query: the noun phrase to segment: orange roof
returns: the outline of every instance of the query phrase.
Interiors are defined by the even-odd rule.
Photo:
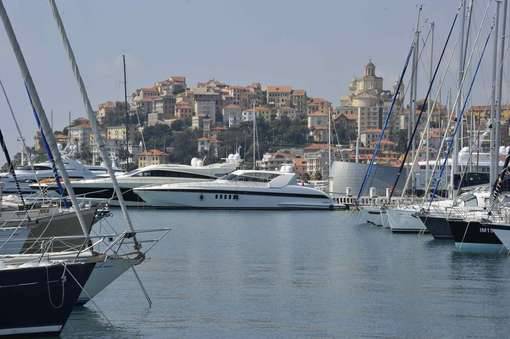
[[[316,97],[312,97],[314,98],[310,98],[312,103],[320,104],[321,103],[327,103],[329,104],[330,102],[322,98]]]
[[[186,101],[179,101],[181,102],[177,102],[176,105],[177,106],[190,107],[192,106],[191,103],[190,103]]]
[[[304,148],[306,150],[315,150],[328,149],[328,145],[326,144],[320,144],[314,143],[309,145]]]
[[[147,156],[164,156],[168,155],[168,154],[157,149],[151,149],[144,152],[141,152],[140,155]]]
[[[228,108],[232,109],[236,108],[240,109],[241,108],[240,105],[233,104],[229,104],[229,105],[224,106],[224,108]]]
[[[290,93],[292,90],[293,89],[289,86],[273,86],[269,85],[266,87],[266,91],[268,92],[285,93]]]
[[[325,113],[319,111],[315,111],[307,114],[309,115],[307,116],[329,116],[327,115],[329,114]]]
[[[304,96],[306,92],[304,91],[306,90],[299,89],[295,89],[297,90],[293,90],[292,93],[293,95],[300,96]]]

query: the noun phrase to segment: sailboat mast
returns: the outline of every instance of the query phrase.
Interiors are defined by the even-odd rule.
[[[129,169],[129,113],[127,97],[127,84],[126,69],[126,65],[125,56],[123,53],[122,57],[123,63],[123,76],[124,82],[123,80],[124,88],[124,98],[125,120],[125,127],[126,143],[125,148],[126,146],[126,152],[127,156],[126,161],[126,168]]]
[[[361,135],[361,107],[358,107],[357,122],[357,137],[356,141],[355,158],[355,163],[359,163],[359,151]]]
[[[4,26],[23,78],[25,85],[30,96],[41,123],[41,127],[47,139],[48,144],[54,156],[56,165],[59,171],[78,218],[82,230],[85,237],[88,238],[88,230],[83,215],[80,210],[78,201],[74,193],[74,189],[71,185],[69,177],[58,148],[48,120],[30,73],[27,65],[16,37],[12,26],[2,1],[0,0],[0,16],[3,22]]]
[[[252,148],[253,154],[253,166],[252,164],[254,171],[256,168],[256,118],[255,105],[253,105],[253,145],[253,150]]]
[[[459,63],[458,86],[458,94],[459,102],[456,106],[456,116],[459,120],[461,113],[462,92],[464,73],[464,64],[465,60],[464,55],[465,29],[466,5],[466,0],[462,0],[462,13],[460,35],[460,44]],[[450,186],[451,191],[450,198],[455,199],[456,195],[456,191],[454,185],[455,180],[455,175],[458,171],[459,136],[456,133],[453,137],[453,152],[451,166],[451,181],[450,179],[451,188]]]
[[[430,174],[429,171],[429,150],[430,128],[430,123],[428,123],[426,127],[426,159],[425,182],[428,183]],[[430,61],[429,80],[432,85],[433,69],[433,63],[434,41],[434,33],[435,23],[431,21],[431,38]],[[429,118],[432,113],[432,102],[427,104]]]
[[[132,222],[128,213],[124,199],[113,170],[111,160],[107,153],[103,138],[98,127],[95,114],[93,110],[79,69],[62,21],[54,0],[50,0],[51,7],[63,41],[65,49],[68,55],[72,68],[74,74],[78,83],[83,102],[85,106],[87,114],[89,118],[96,142],[102,159],[105,164],[120,205],[122,212],[130,230],[135,232]],[[135,248],[138,249],[141,247],[134,236]]]
[[[494,37],[493,58],[492,69],[491,92],[490,133],[490,182],[491,186],[496,180],[497,176],[497,171],[499,160],[499,151],[496,139],[496,130],[499,129],[499,124],[496,118],[497,102],[497,60],[499,24],[500,9],[501,1],[496,1],[496,12],[494,32],[495,33]]]
[[[409,134],[412,128],[416,122],[416,112],[417,96],[418,74],[419,51],[420,37],[420,23],[422,8],[420,4],[417,21],[415,33],[415,46],[413,54],[413,63],[412,72],[410,101],[410,115],[411,127],[408,133]],[[415,180],[414,173],[411,173],[411,193],[414,193],[415,187]],[[413,158],[416,151],[416,146],[414,140],[412,140],[411,154],[411,158]]]
[[[508,5],[508,0],[502,0],[504,1],[502,17],[503,22],[502,23],[501,41],[499,61],[499,70],[498,89],[497,104],[496,111],[494,129],[495,127],[495,139],[497,152],[496,169],[499,170],[499,148],[501,145],[501,136],[500,123],[501,119],[502,97],[502,91],[504,71],[505,44],[506,30],[507,15]]]
[[[331,170],[331,158],[332,160],[331,153],[331,108],[329,108],[328,115],[328,181],[330,176]]]

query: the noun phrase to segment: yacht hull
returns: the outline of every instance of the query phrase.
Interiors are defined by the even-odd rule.
[[[276,192],[240,190],[149,190],[143,189],[136,191],[150,206],[164,208],[184,208],[240,210],[263,210],[324,209],[332,209],[333,205],[332,201],[324,195],[296,194]]]

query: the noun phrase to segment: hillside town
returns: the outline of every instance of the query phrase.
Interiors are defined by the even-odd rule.
[[[397,86],[384,86],[383,78],[377,75],[375,64],[370,60],[364,67],[362,76],[353,79],[347,87],[346,94],[340,97],[337,105],[321,97],[312,96],[306,90],[289,86],[254,83],[242,86],[229,84],[213,79],[190,87],[184,76],[171,76],[150,86],[138,88],[130,96],[127,101],[108,101],[98,105],[96,115],[104,136],[109,154],[121,168],[128,169],[169,162],[188,163],[195,156],[210,162],[221,160],[232,153],[239,152],[246,166],[251,168],[255,157],[257,169],[275,169],[284,164],[292,164],[296,173],[302,176],[319,179],[328,175],[328,151],[334,160],[368,162],[377,142]],[[409,127],[409,103],[403,102],[404,87],[395,101],[395,113],[389,121],[378,162],[397,167],[408,139]],[[101,163],[89,121],[85,118],[75,118],[61,131],[54,131],[57,142],[83,161],[95,165]],[[447,106],[439,101],[431,106],[431,127],[429,131],[429,150],[433,156],[439,145],[448,112]],[[472,106],[465,119],[471,119],[472,129],[464,132],[470,135],[486,127],[490,106]],[[502,110],[502,139],[507,141],[510,117],[510,106],[504,106]],[[34,138],[34,152],[44,158],[41,136],[38,131]],[[255,143],[253,136],[254,129],[256,134]],[[420,100],[416,105],[421,109]]]

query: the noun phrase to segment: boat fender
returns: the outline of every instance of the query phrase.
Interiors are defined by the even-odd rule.
[[[199,200],[203,200],[204,198],[203,194],[200,194],[199,198],[201,199]]]

